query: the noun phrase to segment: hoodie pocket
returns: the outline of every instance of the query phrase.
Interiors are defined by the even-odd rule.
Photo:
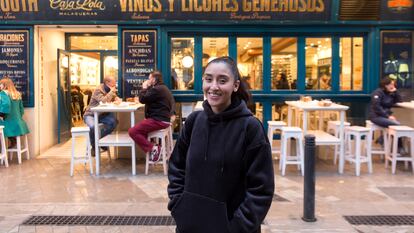
[[[228,227],[227,211],[225,203],[197,194],[186,192],[184,192],[181,197],[173,208],[172,215],[176,222],[177,227],[180,233],[225,233],[229,232]]]

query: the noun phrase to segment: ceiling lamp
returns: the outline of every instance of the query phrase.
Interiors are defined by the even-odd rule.
[[[182,60],[182,65],[183,63],[184,68],[190,68],[192,67],[194,62],[192,57],[190,56],[184,56]]]

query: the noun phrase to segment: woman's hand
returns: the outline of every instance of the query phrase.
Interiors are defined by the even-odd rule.
[[[392,116],[389,116],[388,119],[396,121],[397,120],[396,117]]]

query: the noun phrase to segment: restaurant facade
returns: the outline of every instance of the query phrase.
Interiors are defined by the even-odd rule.
[[[164,82],[172,91],[177,103],[176,108],[177,118],[174,130],[178,133],[182,121],[193,110],[197,101],[203,100],[202,85],[202,73],[208,61],[220,56],[230,56],[236,59],[243,80],[247,82],[255,102],[248,107],[266,125],[267,120],[284,120],[288,111],[283,101],[297,99],[304,95],[319,99],[328,99],[348,105],[347,119],[354,124],[363,124],[366,117],[370,94],[378,85],[380,77],[389,75],[397,80],[398,87],[408,101],[414,98],[413,60],[414,40],[414,3],[410,0],[209,0],[0,0],[0,77],[7,75],[13,79],[18,89],[22,92],[26,112],[24,117],[32,131],[29,138],[32,154],[38,154],[69,137],[70,127],[81,119],[76,119],[70,90],[76,85],[85,93],[94,89],[106,75],[114,75],[118,81],[118,92],[124,99],[136,96],[141,84],[153,70],[160,70],[164,76]]]

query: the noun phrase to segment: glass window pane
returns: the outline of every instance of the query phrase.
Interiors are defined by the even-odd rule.
[[[331,90],[331,68],[332,66],[331,61],[332,55],[331,38],[307,38],[305,47],[306,53],[306,89],[311,90]]]
[[[194,38],[171,38],[171,73],[172,85],[173,89],[180,90],[192,90],[194,87]]]
[[[283,121],[287,122],[288,106],[283,102],[276,102],[272,103],[272,120],[275,121]]]
[[[396,80],[398,90],[404,101],[414,100],[414,58],[413,54],[414,48],[414,31],[403,31],[398,30],[394,31],[381,31],[381,78],[387,75],[391,78]],[[374,82],[378,83],[380,79],[374,79]]]
[[[238,67],[242,77],[247,83],[250,89],[259,90],[263,89],[263,38],[237,38],[237,55]]]
[[[69,61],[69,67],[71,83],[73,85],[89,86],[93,87],[100,84],[100,54],[97,52],[78,52],[76,53],[71,53]]]
[[[69,39],[70,43],[70,50],[117,50],[118,48],[118,39],[117,35],[93,35],[95,36],[87,35],[71,35]]]
[[[228,56],[228,38],[203,38],[203,51],[202,58],[203,74],[207,63],[215,58],[223,56]]]
[[[340,74],[340,90],[362,90],[363,84],[363,37],[349,37],[347,38],[340,38],[340,67],[341,65]]]
[[[194,109],[197,103],[195,102],[176,102],[175,109],[175,118],[172,122],[173,130],[174,133],[179,133],[183,125],[183,124],[187,118],[195,109]]]
[[[255,102],[251,101],[248,105],[249,110],[253,113],[253,115],[261,121],[263,122],[263,104],[260,102]]]
[[[297,75],[297,38],[272,38],[272,47],[271,66],[272,64],[271,73],[271,90],[292,89],[296,89]]]

